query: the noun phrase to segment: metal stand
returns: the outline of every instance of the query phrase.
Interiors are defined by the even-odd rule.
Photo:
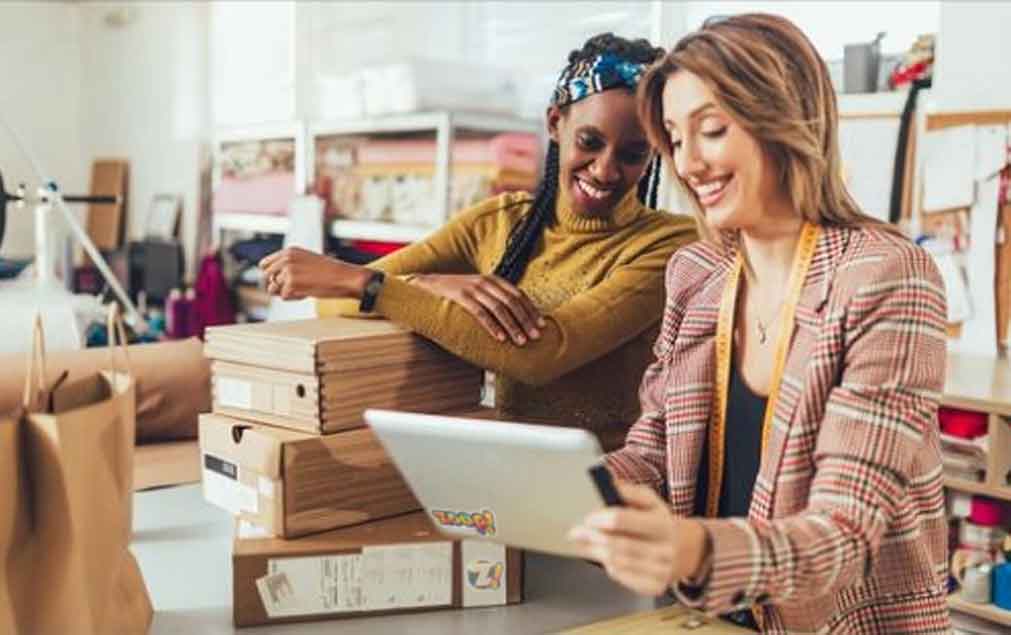
[[[52,284],[52,243],[47,221],[53,208],[59,211],[74,237],[81,245],[125,309],[125,319],[138,334],[146,331],[146,323],[101,254],[68,207],[66,203],[118,203],[120,198],[113,196],[63,196],[55,182],[45,177],[44,173],[5,118],[0,113],[0,121],[31,165],[36,176],[43,185],[39,187],[33,200],[23,193],[16,195],[7,193],[3,188],[2,177],[0,177],[0,241],[2,243],[7,201],[36,204],[36,262],[43,266],[37,266],[37,285]]]

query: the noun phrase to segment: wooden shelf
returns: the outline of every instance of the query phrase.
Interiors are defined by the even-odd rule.
[[[344,220],[340,219],[332,222],[330,229],[331,233],[334,237],[351,240],[367,240],[400,243],[409,243],[421,240],[433,232],[437,228],[421,226],[400,224],[389,222]]]
[[[837,100],[839,113],[841,118],[873,118],[878,119],[892,117],[897,118],[901,116],[907,98],[908,90],[869,93],[838,93]]]
[[[434,130],[451,122],[454,127],[459,129],[492,132],[540,132],[542,124],[538,121],[503,115],[463,112],[435,111],[429,112],[393,115],[345,120],[311,122],[308,127],[308,134],[311,139],[321,136],[360,134],[392,133],[412,131]]]
[[[212,218],[215,238],[219,236],[221,230],[234,230],[255,232],[285,234],[289,226],[289,220],[287,216],[252,213],[215,213]]]
[[[1011,611],[1005,610],[992,604],[977,604],[966,601],[956,593],[948,596],[948,603],[951,610],[969,614],[994,623],[1007,626],[1011,626]]]
[[[1011,416],[1011,367],[1007,359],[991,358],[949,352],[945,385],[941,399],[942,405],[985,413],[989,414],[988,433],[987,482],[978,482],[947,476],[943,480],[944,487],[950,490],[985,496],[1011,502],[1011,486],[997,485],[1011,466],[1011,457],[1007,454],[1011,445],[1011,430],[1005,418]],[[969,603],[956,593],[948,596],[948,604],[952,611],[967,614],[997,624],[1011,627],[1011,612],[990,604]]]
[[[975,482],[957,478],[944,476],[944,487],[954,490],[978,495],[982,495],[1011,502],[1011,487],[1001,487],[992,485],[982,482]]]
[[[992,358],[949,352],[945,386],[941,399],[942,405],[1011,417],[1011,366],[1007,359]]]

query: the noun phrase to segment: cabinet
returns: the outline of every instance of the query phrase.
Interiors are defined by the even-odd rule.
[[[941,402],[945,406],[988,413],[988,448],[984,481],[976,482],[959,478],[945,477],[944,484],[947,490],[975,495],[981,495],[1011,503],[1011,435],[1011,367],[1007,359],[997,359],[949,353],[946,382]],[[985,605],[966,602],[956,593],[948,597],[951,610],[970,614],[998,624],[1011,627],[1011,612],[991,604]]]
[[[290,198],[305,191],[306,185],[305,125],[298,121],[286,121],[222,129],[214,135],[214,164],[212,180],[215,195],[212,207],[212,243],[223,245],[223,231],[236,231],[284,234],[289,226],[287,216],[282,213],[268,213],[242,208],[242,198],[255,198],[255,192],[245,197],[241,193],[223,200],[221,188],[230,186],[226,161],[226,154],[231,147],[273,143],[289,145],[292,153],[290,170],[279,169],[272,172],[276,174],[290,171],[290,189],[271,195]]]
[[[431,175],[433,196],[430,203],[413,216],[393,220],[380,220],[356,212],[333,220],[329,229],[334,238],[402,243],[419,240],[446,222],[456,210],[452,195],[455,162],[453,152],[457,140],[484,138],[501,133],[514,132],[538,135],[543,127],[540,122],[506,116],[458,112],[440,111],[357,120],[310,123],[308,127],[307,162],[313,174],[313,181],[319,184],[322,145],[325,141],[346,143],[345,169],[353,169],[355,147],[374,141],[384,142],[397,141],[429,143],[434,139],[434,156],[425,172]]]

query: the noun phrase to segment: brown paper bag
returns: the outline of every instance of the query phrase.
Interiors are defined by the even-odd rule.
[[[24,476],[21,434],[21,411],[5,417],[0,417],[0,633],[21,633],[26,631],[21,625],[23,617],[17,609],[26,606],[29,588],[16,573],[30,571],[31,564],[30,551],[25,548],[29,543],[30,511],[27,505],[26,481]]]
[[[145,633],[150,625],[152,609],[140,570],[128,548],[132,529],[132,490],[135,413],[135,388],[124,346],[118,349],[127,367],[117,363],[112,343],[116,331],[125,344],[122,324],[114,310],[109,315],[111,369],[65,384],[66,372],[49,387],[42,341],[41,321],[36,321],[35,340],[25,386],[23,414],[0,424],[0,459],[4,477],[20,471],[23,478],[4,479],[0,513],[0,553],[4,558],[5,597],[0,599],[0,632],[30,635],[74,633],[84,635]]]

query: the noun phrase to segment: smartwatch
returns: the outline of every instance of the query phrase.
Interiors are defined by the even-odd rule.
[[[374,271],[371,275],[365,286],[360,302],[359,309],[362,312],[371,312],[373,309],[382,286],[385,279],[385,274],[381,271]]]

